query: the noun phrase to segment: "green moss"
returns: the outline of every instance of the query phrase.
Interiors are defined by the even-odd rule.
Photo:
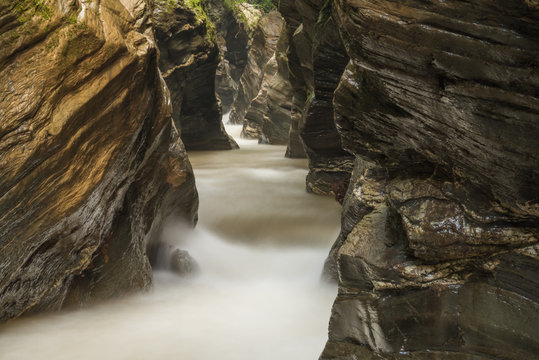
[[[41,17],[46,20],[51,19],[53,13],[51,9],[46,0],[20,0],[14,5],[13,10],[17,15],[19,22],[24,23],[30,20],[33,16],[37,15]]]
[[[158,4],[164,7],[170,11],[173,11],[176,7],[184,5],[195,13],[198,19],[202,21],[206,24],[207,33],[209,37],[212,41],[216,41],[216,29],[208,14],[207,4],[207,0],[155,0],[156,4]]]
[[[208,35],[211,40],[214,41],[216,40],[216,29],[214,24],[211,20],[208,13],[207,4],[206,0],[185,0],[185,5],[195,12],[198,18],[204,21],[206,25]],[[169,1],[171,0],[166,0]]]
[[[238,5],[246,3],[250,4],[264,12],[268,12],[276,8],[274,4],[273,4],[272,0],[212,0],[218,2],[222,2],[226,8],[237,11]]]

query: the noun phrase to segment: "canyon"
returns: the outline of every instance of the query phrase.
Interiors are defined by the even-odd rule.
[[[246,241],[237,230],[249,224],[260,229],[260,237],[283,228],[271,241],[311,234],[327,246],[328,257],[308,272],[339,288],[331,310],[327,343],[319,343],[320,360],[387,359],[533,359],[539,355],[539,298],[537,277],[539,254],[539,2],[532,0],[489,1],[279,0],[269,12],[251,4],[220,1],[74,0],[0,1],[0,188],[0,322],[11,320],[32,314],[85,307],[152,288],[153,272],[195,272],[199,258],[165,242],[167,224],[183,223],[176,236],[187,236],[198,221],[230,241]],[[232,183],[226,173],[207,174],[210,159],[222,157],[223,166],[243,148],[278,149],[285,162],[305,165],[305,197],[295,198],[302,206],[274,204],[269,200],[230,219],[208,223],[218,212],[225,216],[238,200],[210,192],[212,181]],[[298,221],[296,232],[292,219],[313,205],[326,209],[341,205],[340,233],[317,229],[323,218]],[[222,120],[230,110],[230,123],[238,124],[242,137],[231,138]],[[273,166],[252,152],[249,165]],[[200,186],[196,186],[190,157],[201,170]],[[273,186],[270,168],[258,174]],[[199,190],[208,210],[198,212]],[[264,189],[248,196],[265,198]],[[266,213],[266,206],[276,206],[277,213]],[[253,224],[248,221],[258,210],[261,214]],[[288,176],[280,167],[280,182]],[[211,150],[206,158],[197,151]]]

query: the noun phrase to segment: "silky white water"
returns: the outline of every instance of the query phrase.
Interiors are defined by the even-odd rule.
[[[260,360],[316,360],[326,342],[329,313],[337,288],[319,281],[324,260],[339,229],[339,205],[332,199],[305,193],[306,161],[283,158],[285,147],[263,145],[239,139],[241,150],[231,151],[190,153],[200,198],[199,224],[193,232],[181,224],[170,224],[164,233],[165,241],[187,251],[199,262],[199,275],[183,278],[168,272],[156,272],[154,289],[150,292],[81,310],[38,316],[12,322],[0,329],[0,359],[68,359],[72,360],[95,359]],[[239,134],[239,127],[228,127],[229,133]]]

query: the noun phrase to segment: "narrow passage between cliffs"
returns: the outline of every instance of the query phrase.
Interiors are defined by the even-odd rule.
[[[137,295],[78,311],[39,316],[16,322],[0,335],[1,359],[97,359],[270,360],[316,360],[325,344],[331,306],[336,294],[335,286],[321,283],[320,276],[324,260],[339,230],[340,207],[333,199],[309,194],[305,192],[306,160],[284,159],[285,146],[258,145],[256,141],[238,139],[240,126],[229,126],[226,130],[237,138],[241,150],[193,152],[189,153],[195,172],[200,199],[199,222],[194,232],[179,224],[172,224],[165,231],[165,240],[174,247],[189,251],[201,270],[195,276],[181,277],[165,271],[155,271],[154,276],[154,289],[148,294]]]

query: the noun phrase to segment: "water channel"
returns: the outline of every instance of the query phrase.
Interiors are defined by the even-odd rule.
[[[43,315],[15,321],[0,329],[0,359],[18,360],[29,359],[85,359],[266,360],[316,360],[325,345],[330,311],[337,287],[320,282],[321,266],[339,230],[340,207],[333,199],[305,193],[306,160],[283,158],[285,146],[258,145],[256,141],[238,139],[240,126],[228,126],[227,130],[237,138],[241,150],[214,152],[191,152],[189,156],[194,167],[200,199],[198,227],[193,231],[180,224],[170,224],[165,233],[165,240],[175,246],[189,251],[201,268],[196,276],[182,277],[166,272],[155,272],[153,291],[80,310]]]

